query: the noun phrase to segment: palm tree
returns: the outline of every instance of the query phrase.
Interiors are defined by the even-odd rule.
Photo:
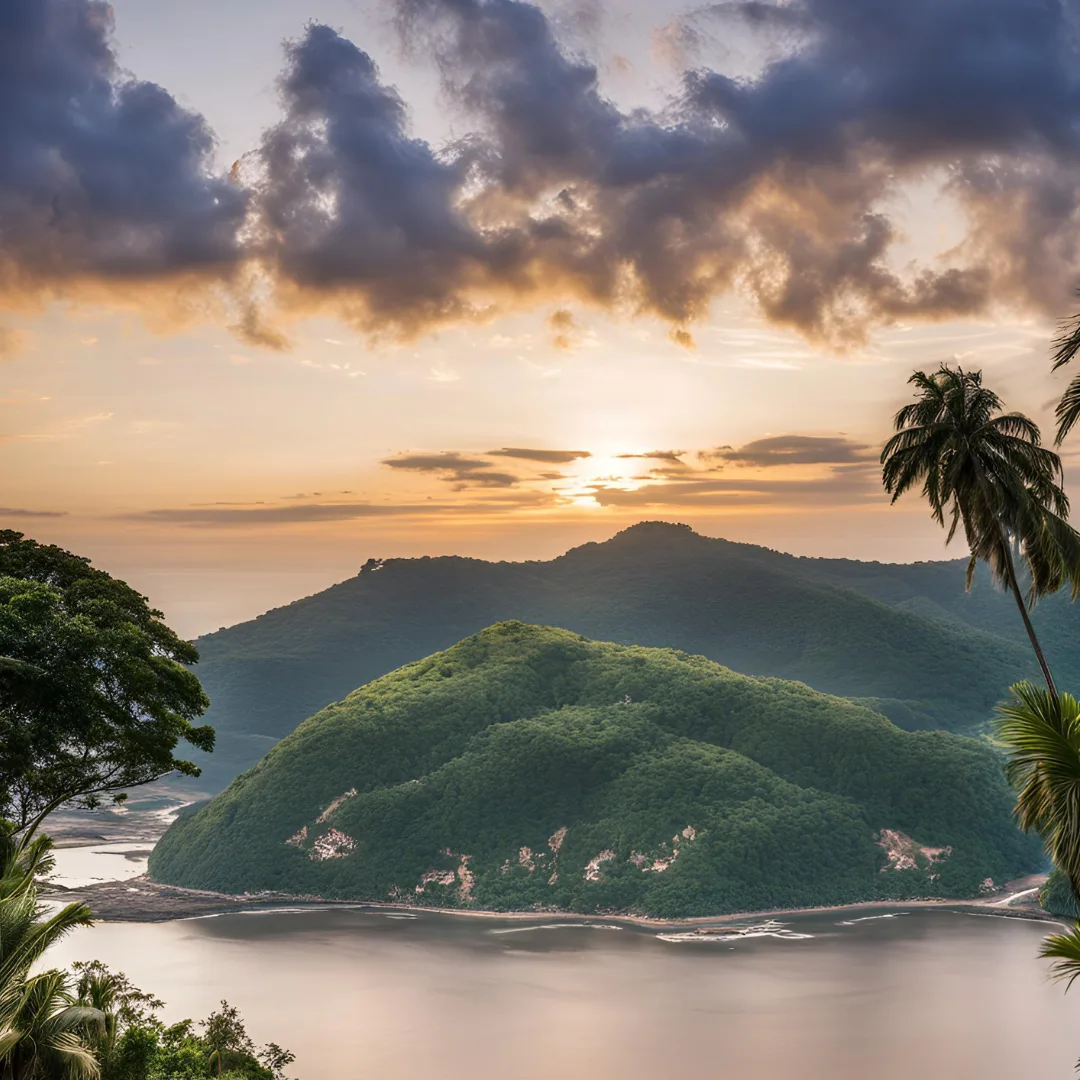
[[[56,864],[52,854],[53,844],[50,838],[42,833],[32,838],[19,837],[14,823],[0,820],[0,900],[16,894],[35,890],[37,881],[49,875]]]
[[[6,1080],[95,1080],[100,1076],[100,1066],[90,1042],[101,1029],[103,1018],[99,1010],[78,1004],[71,993],[68,977],[63,971],[51,970],[28,978],[23,984],[0,1040],[0,1058],[3,1062],[2,1073]]]
[[[0,830],[0,1079],[9,1080],[90,1080],[98,1075],[98,1066],[89,1041],[102,1022],[101,1011],[77,1004],[69,992],[64,974],[54,970],[31,976],[30,971],[52,945],[76,927],[91,925],[91,913],[84,904],[70,904],[49,917],[37,898],[35,876],[51,864],[50,843],[44,836],[25,846],[16,842],[13,829]]]
[[[1072,380],[1063,394],[1056,408],[1055,414],[1058,421],[1057,444],[1061,444],[1080,418],[1080,375],[1076,375]],[[1072,361],[1080,351],[1080,313],[1069,319],[1063,324],[1061,332],[1054,343],[1053,370],[1057,370]]]
[[[916,400],[899,410],[894,421],[896,433],[886,444],[881,455],[884,486],[894,500],[919,483],[936,522],[948,529],[947,544],[962,527],[971,555],[966,578],[970,589],[978,560],[986,562],[995,581],[1011,591],[1050,692],[1057,693],[1053,677],[1029,617],[1028,606],[1069,583],[1074,599],[1080,592],[1080,536],[1067,522],[1069,503],[1061,486],[1062,470],[1059,456],[1042,445],[1038,426],[1021,413],[1003,413],[1001,399],[982,384],[982,374],[943,365],[933,373],[915,372],[908,381],[917,388]],[[1026,600],[1022,593],[1014,556],[1015,547],[1025,562],[1030,582]]]
[[[114,1057],[121,1036],[125,1030],[134,1026],[153,1026],[153,1014],[164,1005],[162,1001],[140,990],[122,973],[113,972],[99,960],[74,963],[73,968],[77,978],[76,1002],[100,1013],[102,1021],[93,1044],[100,1063],[106,1071]]]

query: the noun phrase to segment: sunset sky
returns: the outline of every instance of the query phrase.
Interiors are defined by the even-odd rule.
[[[945,361],[983,368],[987,383],[1046,427],[1067,373],[1049,373],[1049,343],[1080,279],[1080,66],[1071,6],[1047,0],[741,0],[704,6],[667,0],[321,0],[115,0],[6,0],[0,14],[0,526],[70,547],[145,591],[190,636],[258,613],[352,574],[370,556],[458,553],[510,559],[548,557],[646,518],[684,521],[703,532],[801,553],[902,561],[943,557],[943,537],[916,498],[891,509],[881,494],[876,458],[912,369]]]

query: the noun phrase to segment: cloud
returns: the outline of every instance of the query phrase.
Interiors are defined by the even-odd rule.
[[[567,464],[576,460],[588,458],[592,456],[589,451],[581,450],[555,450],[505,447],[500,449],[488,451],[488,456],[502,457],[519,459],[548,464]]]
[[[464,314],[469,306],[463,291],[478,269],[491,260],[482,238],[458,206],[458,192],[467,175],[462,165],[441,160],[425,142],[408,137],[406,106],[396,90],[382,83],[372,57],[325,25],[310,25],[301,40],[286,44],[286,69],[279,84],[285,117],[265,135],[256,155],[263,171],[256,195],[260,242],[279,282],[293,288],[295,303],[312,305],[337,296],[356,309],[351,320],[371,330],[388,324],[402,333]]]
[[[69,516],[67,511],[54,511],[36,510],[23,508],[5,507],[0,507],[0,518],[44,518],[51,519]]]
[[[540,492],[522,492],[511,495],[443,503],[432,501],[413,504],[379,504],[366,502],[326,503],[279,506],[244,504],[164,508],[118,515],[119,520],[147,524],[159,524],[204,527],[243,527],[332,522],[384,517],[493,515],[523,509],[534,509],[555,505],[555,496]]]
[[[408,454],[382,460],[381,464],[397,469],[439,474],[441,479],[455,485],[455,491],[470,487],[513,487],[521,478],[511,473],[493,471],[492,462],[478,458],[468,458],[457,452],[446,451],[436,454]]]
[[[276,351],[284,351],[290,348],[292,343],[284,333],[266,322],[264,314],[254,302],[247,302],[238,322],[230,325],[229,329],[238,339],[251,346],[267,348]]]
[[[573,343],[573,332],[577,329],[573,314],[569,309],[561,308],[554,311],[549,315],[547,321],[548,325],[554,332],[552,343],[553,347],[559,350],[565,351],[570,349]]]
[[[654,450],[654,451],[632,454],[627,453],[618,455],[618,459],[636,459],[657,460],[666,462],[672,465],[683,465],[682,458],[686,452],[673,450]]]
[[[76,287],[86,278],[122,283],[190,272],[230,269],[240,253],[238,232],[246,211],[246,194],[212,171],[213,136],[203,118],[183,108],[160,86],[128,77],[119,67],[111,42],[113,9],[101,0],[6,0],[0,7],[0,204],[0,286],[10,297]]]
[[[797,505],[814,506],[859,504],[882,496],[880,482],[874,469],[864,469],[857,471],[836,473],[826,477],[804,480],[738,479],[709,479],[677,483],[658,482],[630,490],[603,485],[596,486],[591,493],[600,506],[636,507],[655,506],[676,506],[695,508],[777,505]]]
[[[435,454],[407,454],[382,460],[380,463],[391,468],[424,472],[440,472],[444,471],[467,472],[491,467],[491,463],[482,459],[468,458],[456,452],[447,451]]]
[[[19,331],[0,325],[0,362],[4,361],[12,356],[18,351],[22,344],[23,336]]]
[[[220,506],[159,509],[121,515],[122,520],[189,525],[231,525],[286,524],[339,521],[371,517],[396,516],[438,513],[447,507],[421,504],[413,505],[389,505],[365,503],[339,503],[286,506]]]
[[[283,348],[282,319],[318,312],[337,315],[365,333],[412,336],[449,321],[488,319],[512,308],[573,301],[621,312],[649,312],[671,322],[673,341],[691,347],[690,325],[728,291],[745,292],[771,322],[840,348],[860,342],[875,324],[975,315],[1002,305],[1038,312],[1069,310],[1071,285],[1080,275],[1080,44],[1073,5],[1059,0],[733,0],[703,8],[667,35],[684,70],[680,93],[661,109],[623,111],[601,93],[597,69],[559,38],[561,26],[578,36],[596,12],[589,3],[554,21],[524,0],[391,0],[404,41],[438,74],[466,123],[465,135],[439,148],[410,135],[407,104],[364,50],[327,26],[312,23],[285,51],[280,118],[228,177],[215,173],[210,125],[157,86],[121,72],[111,43],[112,11],[101,0],[7,0],[0,8],[0,295],[14,302],[87,290],[122,300],[136,284],[175,279],[229,283],[233,331],[253,344]],[[893,210],[908,182],[935,183],[962,216],[963,240],[920,264],[899,265],[901,229]],[[702,27],[735,25],[756,39],[769,62],[742,76],[701,68],[691,56]]]
[[[739,448],[723,447],[702,453],[703,458],[759,467],[791,465],[864,463],[875,456],[869,447],[842,436],[816,436],[782,435],[755,440]]]

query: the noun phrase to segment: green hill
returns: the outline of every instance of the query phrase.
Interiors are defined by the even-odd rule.
[[[504,619],[562,626],[595,638],[623,643],[673,647],[701,654],[742,672],[801,680],[822,691],[863,699],[907,728],[938,727],[959,732],[985,721],[1012,681],[1037,673],[1011,600],[980,580],[971,595],[965,594],[963,561],[901,565],[796,558],[762,548],[699,536],[685,526],[643,522],[604,543],[587,544],[548,562],[494,563],[455,557],[372,561],[354,578],[257,619],[201,638],[199,674],[213,703],[207,718],[218,731],[218,749],[206,765],[203,787],[217,791],[307,716],[362,684]],[[1063,684],[1080,681],[1077,611],[1057,596],[1039,606],[1035,618]]]
[[[631,910],[665,917],[887,898],[974,895],[987,877],[1000,882],[1039,865],[1039,844],[1015,831],[999,759],[984,743],[943,732],[905,732],[874,711],[796,683],[742,676],[704,658],[673,651],[594,642],[570,632],[508,621],[377,680],[309,719],[210,803],[175,822],[152,853],[149,872],[156,881],[233,892],[276,890],[341,898],[497,909]]]

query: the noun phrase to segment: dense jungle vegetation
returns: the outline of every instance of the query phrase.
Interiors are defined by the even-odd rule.
[[[662,917],[897,897],[974,895],[987,877],[1000,882],[1038,865],[1039,843],[1015,830],[999,758],[986,744],[945,732],[906,732],[872,710],[797,683],[742,676],[706,659],[673,651],[594,642],[568,631],[507,622],[375,681],[309,719],[213,801],[176,822],[152,853],[151,875],[161,882],[236,892],[274,889],[333,897],[500,909],[632,910]],[[882,829],[910,838],[909,863],[885,856]]]
[[[201,638],[199,675],[213,703],[207,717],[218,733],[213,757],[195,756],[204,767],[200,790],[217,791],[311,714],[362,684],[441,649],[498,621],[509,619],[568,628],[598,640],[674,648],[702,655],[744,673],[800,680],[821,691],[862,699],[903,727],[970,731],[986,723],[1014,681],[1037,671],[1013,604],[981,572],[970,595],[964,591],[964,561],[904,565],[798,558],[751,545],[706,538],[682,526],[654,522],[636,525],[604,543],[585,545],[549,562],[495,563],[455,557],[372,561],[354,578],[257,619]],[[1033,615],[1052,663],[1066,681],[1080,681],[1080,652],[1075,648],[1077,612],[1063,595],[1044,599]]]

